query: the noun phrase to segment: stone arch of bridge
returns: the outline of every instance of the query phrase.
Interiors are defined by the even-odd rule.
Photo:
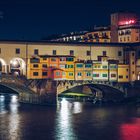
[[[25,63],[24,59],[17,57],[13,58],[10,60],[10,70],[12,74],[19,75],[26,75],[26,61]]]
[[[74,92],[78,93],[78,90],[80,94],[82,92],[78,89],[80,89],[85,86],[89,88],[94,95],[95,93],[95,97],[98,92],[100,96],[102,93],[102,98],[104,98],[106,100],[122,100],[125,96],[125,95],[122,91],[118,89],[113,87],[114,86],[104,85],[106,84],[101,84],[89,83],[91,84],[86,84],[76,85],[72,87],[68,88],[68,85],[67,88],[64,89],[63,92],[58,93],[61,94],[59,95],[64,94],[70,92]]]
[[[0,83],[0,92],[5,93],[10,93],[19,94],[19,90],[18,92],[17,88],[12,87],[7,84]]]

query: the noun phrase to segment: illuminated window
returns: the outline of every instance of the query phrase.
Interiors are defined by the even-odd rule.
[[[74,65],[65,65],[65,68],[74,68]]]
[[[65,72],[62,72],[62,75],[65,76],[66,75]]]
[[[34,52],[35,55],[38,55],[39,54],[39,50],[37,49],[35,49]]]
[[[109,68],[112,69],[116,68],[116,66],[112,65],[110,65]]]
[[[60,72],[56,72],[56,76],[60,76]]]
[[[73,73],[71,72],[69,72],[69,76],[73,76]]]
[[[107,66],[105,65],[101,67],[104,69],[107,69]]]
[[[78,68],[82,68],[83,66],[83,64],[76,64],[77,69]]]
[[[38,76],[38,72],[33,72],[33,76]]]
[[[99,74],[93,74],[93,77],[99,77]]]
[[[129,37],[127,37],[127,40],[130,41]]]
[[[48,59],[47,58],[43,58],[44,61]]]
[[[51,58],[51,61],[55,62],[56,60],[56,58]]]
[[[30,61],[30,63],[40,63],[40,62],[38,58],[31,58]]]
[[[102,74],[102,77],[107,77],[107,74]]]
[[[116,77],[116,74],[111,74],[111,77]]]
[[[74,58],[70,57],[66,58],[66,61],[70,61],[68,62],[74,61]]]
[[[85,68],[91,68],[92,66],[92,64],[85,64]]]
[[[126,39],[124,36],[124,41],[125,43]]]
[[[77,73],[78,76],[82,76],[82,73],[80,72]]]
[[[62,58],[61,56],[60,61],[66,61],[66,60],[63,56]]]
[[[18,48],[16,48],[15,52],[16,50],[16,54],[20,54],[20,49]]]
[[[92,73],[88,72],[86,74],[87,78],[89,76],[91,76],[91,74]]]
[[[66,68],[65,67],[65,64],[63,64],[58,66],[62,69]]]

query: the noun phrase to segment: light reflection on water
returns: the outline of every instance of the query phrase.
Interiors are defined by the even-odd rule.
[[[20,116],[18,112],[18,107],[19,103],[18,105],[18,99],[16,95],[12,95],[11,97],[10,106],[11,113],[9,117],[9,124],[8,128],[9,130],[9,134],[10,140],[18,140],[19,138],[19,133],[18,135],[19,131],[19,124]]]
[[[56,134],[55,139],[64,140],[71,140],[76,139],[76,137],[74,133],[74,130],[73,130],[71,117],[72,113],[73,103],[71,103],[67,101],[64,99],[60,102],[60,106],[58,108],[58,112],[57,116],[58,114],[56,121]]]
[[[116,106],[112,107],[96,107],[92,104],[86,104],[78,102],[68,101],[64,99],[60,102],[58,104],[57,108],[53,107],[41,106],[27,105],[19,104],[17,95],[0,95],[0,140],[59,140],[101,140],[105,139],[110,140],[140,140],[140,108],[123,106],[117,107]]]
[[[140,140],[140,118],[133,118],[131,122],[123,124],[120,126],[121,140]]]

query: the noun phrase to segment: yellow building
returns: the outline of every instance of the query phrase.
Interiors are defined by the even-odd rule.
[[[84,61],[76,61],[75,64],[75,80],[84,80]]]
[[[123,64],[118,64],[118,82],[129,82],[129,65]]]
[[[83,75],[84,78],[82,79],[87,80],[92,80],[93,68],[93,61],[92,60],[88,60],[84,62],[84,77]]]
[[[74,80],[74,65],[75,57],[74,56],[70,56],[66,58],[66,64],[65,68],[66,78],[68,80]]]
[[[42,64],[40,62],[40,58],[30,58],[32,59],[28,59],[28,64],[27,69],[28,67],[27,72],[27,79],[42,79]]]
[[[108,65],[109,69],[109,81],[113,82],[117,82],[118,80],[118,60],[108,60],[108,63],[109,67]]]
[[[129,43],[140,42],[140,25],[139,27],[123,26],[125,27],[120,27],[118,31],[118,42],[123,43]]]
[[[93,80],[102,81],[108,81],[109,80],[108,73],[109,72],[108,69],[108,60],[107,62],[108,57],[106,56],[98,56],[98,61],[93,61]]]

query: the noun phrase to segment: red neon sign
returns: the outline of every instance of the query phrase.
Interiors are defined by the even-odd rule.
[[[127,25],[134,24],[136,22],[133,18],[132,20],[122,21],[119,22],[119,25]]]

